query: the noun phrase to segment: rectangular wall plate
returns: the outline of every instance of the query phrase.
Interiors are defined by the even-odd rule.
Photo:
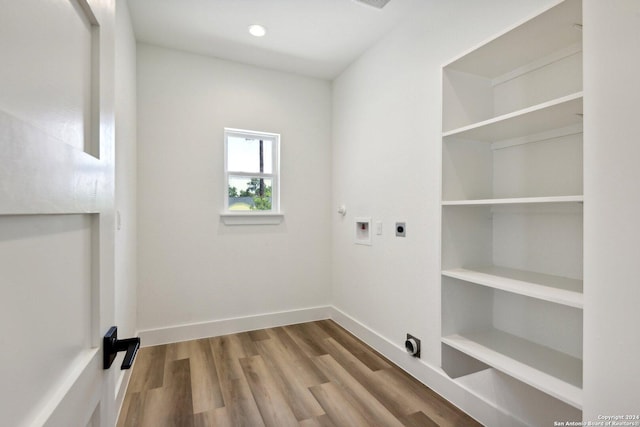
[[[371,217],[356,217],[355,220],[355,243],[363,245],[372,245]]]

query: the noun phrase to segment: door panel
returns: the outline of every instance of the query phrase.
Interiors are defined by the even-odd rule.
[[[90,130],[91,111],[92,49],[92,28],[84,10],[74,1],[19,0],[21,1],[3,1],[0,17],[0,49],[3,65],[0,69],[0,110],[43,130],[53,139],[83,150]]]
[[[0,411],[3,425],[22,426],[109,426],[114,424],[116,412],[114,394],[115,370],[103,371],[102,364],[101,337],[114,322],[114,231],[113,216],[114,188],[113,33],[115,0],[22,0],[0,2],[0,55],[4,64],[0,69],[0,320],[5,329],[0,335],[0,377]]]
[[[73,368],[73,362],[91,349],[91,286],[92,282],[91,219],[89,215],[0,216],[0,299],[5,307],[0,313],[0,324],[17,326],[5,328],[2,334],[3,348],[11,350],[0,352],[0,376],[5,384],[11,384],[11,391],[4,399],[8,409],[2,413],[5,425],[18,425],[23,414],[28,413],[54,391]]]

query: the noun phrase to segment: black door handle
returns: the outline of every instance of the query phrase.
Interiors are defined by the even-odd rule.
[[[103,369],[109,369],[113,362],[118,352],[122,351],[126,351],[125,357],[121,366],[121,369],[129,369],[132,365],[140,345],[140,338],[138,337],[118,340],[117,335],[117,326],[112,326],[103,338]]]

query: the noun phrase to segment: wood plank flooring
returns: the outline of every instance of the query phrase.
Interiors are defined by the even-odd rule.
[[[440,426],[480,426],[477,422],[416,380],[332,321],[320,321],[139,349],[117,427],[195,427],[216,426],[279,427]]]

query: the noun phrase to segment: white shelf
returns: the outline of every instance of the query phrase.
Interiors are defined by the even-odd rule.
[[[559,196],[537,197],[515,198],[489,199],[457,200],[442,201],[442,206],[476,206],[499,205],[511,205],[534,204],[557,203],[582,203],[584,200],[584,196],[580,195],[574,195],[572,196]]]
[[[442,338],[442,342],[480,361],[560,400],[579,409],[582,407],[582,361],[576,358],[498,330],[492,330],[478,333],[450,335]]]
[[[524,109],[442,133],[444,137],[454,137],[458,139],[492,142],[501,141],[544,132],[554,129],[563,128],[582,123],[582,100],[583,96],[582,91]]]
[[[486,267],[462,268],[443,270],[441,275],[488,287],[567,306],[582,309],[583,305],[582,280],[573,279],[532,272],[492,266]]]
[[[582,38],[582,31],[573,24],[582,24],[582,13],[581,2],[577,0],[567,0],[530,20],[510,30],[462,56],[449,64],[448,68],[493,79],[548,55],[581,42]]]

